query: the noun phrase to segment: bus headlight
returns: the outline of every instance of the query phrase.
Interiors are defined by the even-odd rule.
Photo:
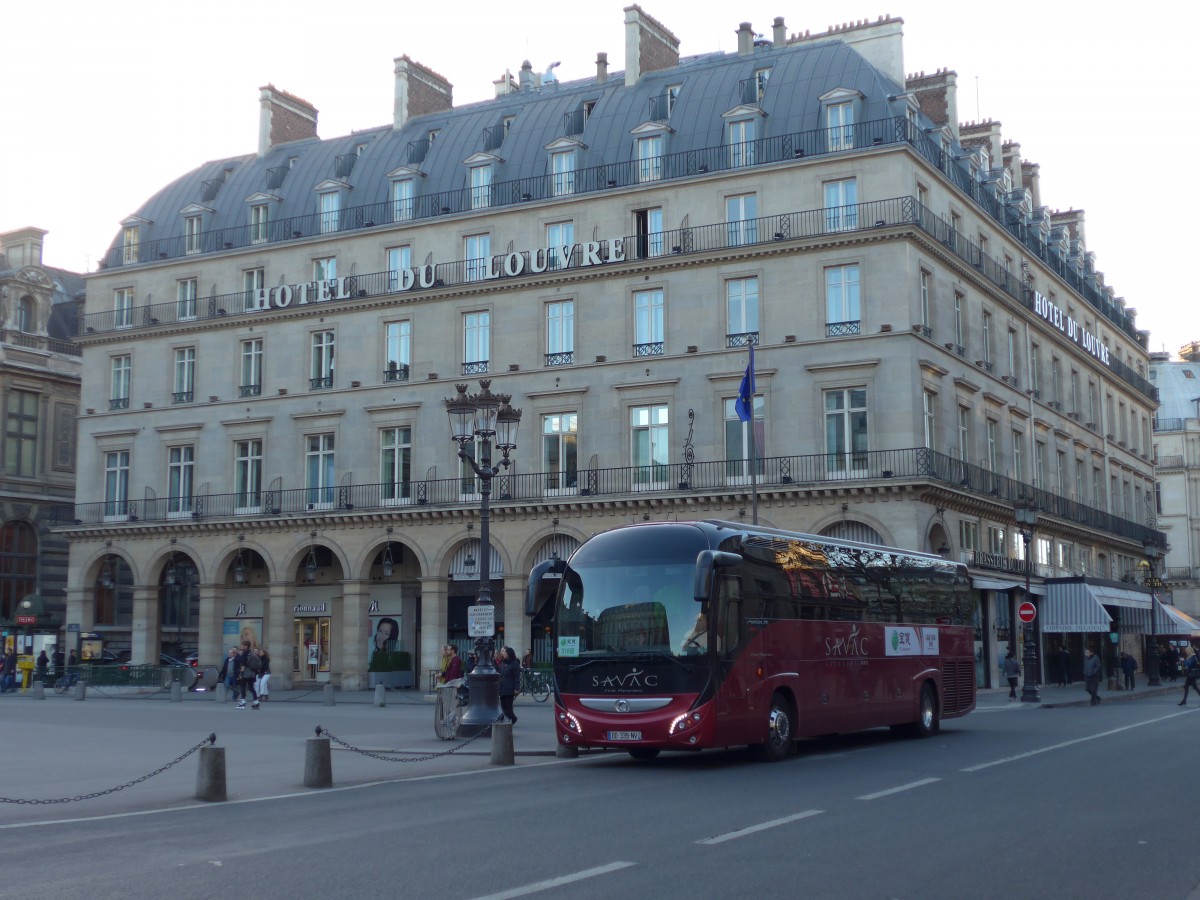
[[[567,730],[580,735],[583,733],[581,727],[575,716],[569,712],[563,711],[558,713],[559,724]]]
[[[701,714],[697,711],[691,711],[675,718],[671,723],[668,732],[669,735],[675,735],[683,732],[698,725],[701,720]]]

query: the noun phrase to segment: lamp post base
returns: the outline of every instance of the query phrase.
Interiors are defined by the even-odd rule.
[[[1040,703],[1040,695],[1038,686],[1040,681],[1040,664],[1037,650],[1035,633],[1032,627],[1027,624],[1024,631],[1024,638],[1023,667],[1024,681],[1021,697],[1021,702]]]
[[[466,677],[469,690],[468,710],[459,718],[456,733],[458,739],[471,738],[488,732],[500,717],[499,694],[499,674],[493,665],[494,643],[491,639],[478,639],[476,643],[477,665]]]

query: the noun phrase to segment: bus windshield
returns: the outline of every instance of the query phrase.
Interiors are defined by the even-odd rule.
[[[607,562],[569,566],[565,574],[557,617],[558,637],[557,648],[559,657],[598,657],[644,653],[669,654],[673,656],[695,656],[704,652],[707,645],[706,619],[702,605],[693,599],[695,565],[692,561],[638,565],[625,560],[612,560]]]

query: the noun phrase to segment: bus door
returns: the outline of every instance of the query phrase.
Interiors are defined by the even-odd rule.
[[[717,719],[718,740],[726,737],[735,743],[753,723],[755,699],[747,660],[743,653],[745,646],[745,634],[740,577],[730,573],[718,574],[715,595],[715,621],[714,640],[711,648],[716,684],[714,703]]]

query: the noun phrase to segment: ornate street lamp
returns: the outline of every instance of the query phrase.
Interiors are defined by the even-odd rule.
[[[498,674],[493,665],[495,648],[494,611],[490,588],[490,498],[492,478],[511,464],[510,452],[515,449],[521,411],[510,406],[511,395],[490,392],[490,378],[479,381],[481,391],[469,395],[467,383],[456,384],[457,396],[445,400],[452,438],[459,446],[458,457],[470,467],[480,482],[480,563],[475,615],[470,618],[478,663],[470,674],[469,706],[459,721],[457,737],[472,737],[489,729],[499,718]],[[491,456],[493,439],[502,456],[498,466],[493,466]],[[479,439],[479,461],[468,451],[467,445]]]
[[[391,535],[393,531],[393,527],[389,526],[385,529],[388,536],[387,543],[381,559],[381,570],[383,578],[391,578],[394,572],[394,560],[391,547]]]
[[[315,553],[315,544],[316,530],[310,533],[310,550],[305,565],[305,578],[308,583],[312,583],[316,581],[318,566]]]
[[[1138,564],[1144,571],[1143,584],[1151,589],[1151,637],[1147,663],[1149,686],[1161,686],[1160,661],[1157,629],[1158,617],[1158,600],[1155,588],[1159,586],[1155,573],[1155,564],[1161,553],[1159,546],[1147,540],[1143,547],[1145,559]]]
[[[1035,625],[1031,622],[1023,625],[1023,640],[1024,644],[1022,666],[1024,673],[1024,679],[1021,702],[1041,702],[1038,687],[1040,680],[1040,666]],[[1023,542],[1025,559],[1025,600],[1032,601],[1030,586],[1031,564],[1030,543],[1038,521],[1038,509],[1031,505],[1024,505],[1015,507],[1014,514]],[[1009,626],[1015,630],[1016,623],[1012,622]]]
[[[233,575],[235,583],[239,585],[245,584],[247,580],[247,569],[243,555],[243,549],[240,542],[244,542],[244,534],[239,534],[239,549],[233,565]]]

